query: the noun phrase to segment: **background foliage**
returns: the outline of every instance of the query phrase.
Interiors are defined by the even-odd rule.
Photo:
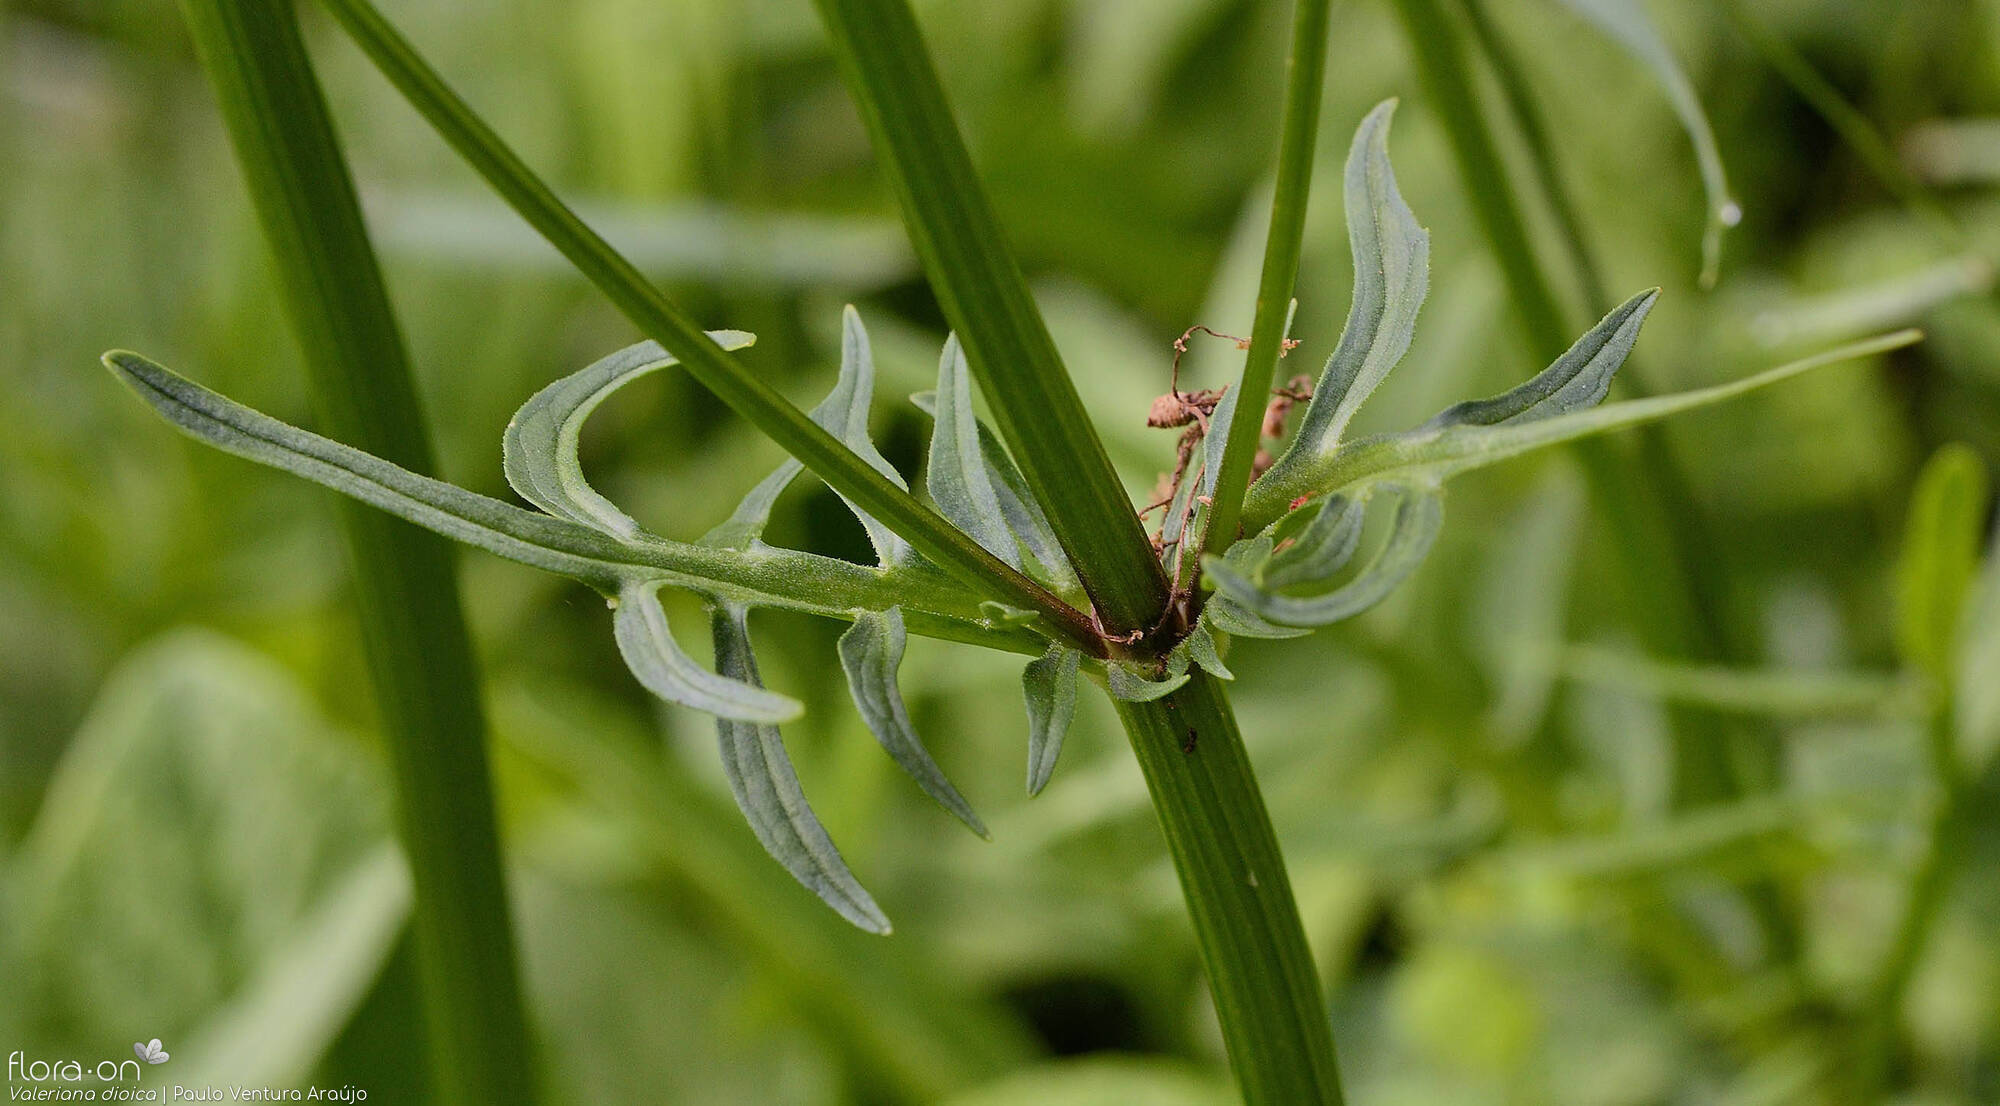
[[[1902,685],[1913,584],[1956,572],[1948,551],[1901,552],[1917,467],[1944,442],[1969,443],[1976,470],[2000,456],[2000,314],[1992,294],[2000,139],[1973,124],[2000,109],[2000,3],[1724,0],[1650,6],[1712,117],[1743,223],[1728,235],[1718,287],[1701,291],[1702,177],[1670,106],[1647,76],[1560,3],[1490,4],[1541,102],[1610,288],[1665,287],[1631,370],[1658,391],[1723,382],[1835,338],[1920,322],[1928,343],[1673,423],[1667,437],[1716,542],[1702,571],[1746,686],[1637,654],[1634,591],[1568,457],[1528,459],[1462,479],[1438,551],[1388,604],[1299,644],[1241,643],[1237,700],[1330,991],[1352,1099],[1362,1103],[1838,1102],[1868,996],[1927,848],[1934,797],[1923,722]],[[384,784],[327,497],[169,434],[96,366],[103,348],[141,347],[256,408],[304,422],[302,380],[222,129],[172,7],[110,0],[13,0],[0,17],[0,366],[13,411],[0,465],[0,1048],[92,1057],[162,1036],[180,1078],[357,1083],[379,1102],[417,1099],[405,880],[387,837]],[[1226,1102],[1227,1083],[1185,919],[1136,768],[1101,697],[1086,694],[1055,780],[1032,804],[1022,795],[1018,661],[927,640],[912,645],[902,681],[913,716],[996,838],[965,835],[878,753],[830,662],[838,626],[762,614],[765,677],[810,708],[788,734],[813,804],[898,926],[888,942],[849,932],[762,856],[722,792],[706,717],[656,705],[618,663],[601,602],[583,587],[470,553],[461,567],[490,699],[528,986],[552,1102]],[[899,397],[931,387],[940,327],[808,4],[659,0],[465,6],[417,0],[391,12],[517,147],[707,324],[757,332],[747,364],[807,405],[832,381],[844,302],[862,306],[882,376],[874,436],[901,472],[917,472],[930,424]],[[984,177],[1136,502],[1172,462],[1173,435],[1143,425],[1187,325],[1248,334],[1276,130],[1286,6],[1202,0],[1049,0],[919,8]],[[506,497],[494,442],[524,396],[633,338],[617,316],[499,206],[310,8],[307,26],[389,267],[446,477]],[[1348,134],[1376,100],[1404,96],[1393,148],[1402,188],[1432,236],[1432,298],[1409,358],[1362,416],[1361,430],[1404,428],[1462,396],[1497,392],[1535,371],[1389,4],[1360,0],[1338,8],[1289,371],[1314,371],[1337,340],[1349,279],[1337,187]],[[2000,834],[1985,816],[1891,1023],[1890,1080],[1909,1103],[1987,1102],[2000,1092]],[[611,400],[584,445],[595,484],[659,534],[699,537],[781,457],[683,377],[659,373]],[[1692,723],[1779,753],[1768,791],[1697,810],[1676,801],[1671,733]],[[1876,125],[1934,201],[1912,203],[1786,81],[1755,28],[1795,48]],[[830,492],[803,485],[780,505],[771,540],[870,561],[867,538]],[[1974,578],[1965,671],[1993,671],[2000,573]],[[1961,683],[1955,734],[1975,767],[1999,735],[1991,687]],[[1217,342],[1184,363],[1194,384],[1220,384],[1240,354]],[[1977,811],[1994,807],[1992,774],[1970,781]]]

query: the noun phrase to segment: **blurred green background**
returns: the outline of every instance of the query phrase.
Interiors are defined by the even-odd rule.
[[[1703,202],[1690,145],[1649,75],[1555,0],[1494,0],[1490,12],[1523,61],[1613,294],[1666,287],[1630,370],[1658,391],[1720,382],[1847,336],[1918,323],[1928,342],[1675,422],[1666,438],[1714,539],[1702,566],[1736,666],[1795,678],[1820,698],[1689,692],[1682,669],[1640,661],[1634,613],[1657,598],[1614,572],[1620,550],[1565,454],[1527,459],[1456,482],[1441,548],[1388,604],[1309,640],[1239,646],[1237,699],[1330,995],[1352,1101],[1365,1104],[1831,1103],[1929,823],[1922,726],[1899,693],[1865,694],[1897,674],[1892,573],[1916,467],[1949,440],[2000,458],[2000,123],[2000,0],[1661,0],[1650,7],[1712,116],[1743,216],[1713,291],[1696,287]],[[361,1087],[378,1103],[424,1100],[406,900],[339,542],[325,493],[178,438],[96,365],[103,349],[133,347],[251,405],[309,426],[301,374],[242,185],[176,10],[163,0],[8,0],[0,20],[0,686],[0,1050],[93,1060],[163,1037],[175,1080]],[[770,614],[761,633],[766,677],[810,706],[789,742],[816,809],[898,927],[887,941],[853,933],[763,856],[722,789],[707,718],[651,701],[619,664],[602,603],[583,586],[471,553],[461,567],[485,677],[523,962],[549,1101],[569,1103],[1225,1103],[1230,1083],[1173,874],[1111,711],[1089,694],[1052,786],[1026,801],[1018,660],[924,640],[903,669],[915,721],[997,838],[963,834],[884,758],[846,701],[828,624]],[[875,436],[904,474],[918,472],[928,424],[901,396],[928,387],[942,329],[806,0],[579,0],[559,5],[398,0],[386,9],[505,136],[705,323],[757,332],[748,363],[803,404],[832,379],[841,304],[859,304],[885,374]],[[1219,0],[933,0],[918,9],[980,167],[1090,408],[1137,498],[1172,461],[1172,435],[1142,427],[1185,327],[1249,332],[1289,5]],[[499,432],[534,388],[634,339],[625,323],[503,210],[309,5],[306,25],[383,254],[447,477],[500,497]],[[1364,429],[1400,428],[1535,371],[1388,3],[1338,6],[1290,371],[1316,371],[1339,335],[1350,279],[1337,171],[1355,122],[1381,97],[1404,97],[1391,149],[1408,200],[1433,234],[1432,296],[1410,357],[1364,414]],[[1987,817],[1898,1011],[1893,1083],[1908,1104],[2000,1102],[2000,836]],[[597,485],[658,533],[699,536],[781,456],[685,378],[660,373],[608,403],[583,445]],[[1939,209],[1901,199],[1791,86],[1728,10],[1738,5],[1805,57],[1878,127]],[[1692,725],[1777,755],[1768,790],[1692,810],[1674,793],[1673,734]],[[865,538],[817,484],[786,499],[770,540],[866,560]],[[1971,650],[1958,730],[1974,755],[1995,739],[1996,653]],[[1189,359],[1195,384],[1221,384],[1239,356],[1220,342]],[[1992,641],[1998,574],[1988,570],[1972,641]]]

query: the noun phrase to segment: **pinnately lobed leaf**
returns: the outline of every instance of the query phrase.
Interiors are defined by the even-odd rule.
[[[1127,702],[1151,702],[1165,697],[1185,685],[1190,677],[1186,669],[1155,680],[1153,671],[1128,661],[1112,660],[1105,664],[1107,689],[1114,698]]]
[[[801,883],[856,926],[879,935],[891,932],[890,922],[864,888],[858,883],[806,801],[776,726],[718,719],[718,735],[724,771],[738,805],[765,849]],[[735,604],[722,604],[713,611],[712,624],[717,667],[724,676],[753,685],[761,683],[748,634],[746,609]]]
[[[1024,669],[1022,679],[1029,726],[1027,790],[1031,796],[1039,794],[1050,779],[1075,712],[1081,654],[1058,643],[1051,643],[1047,654],[1030,662]]]
[[[897,675],[906,647],[906,633],[900,608],[891,608],[885,612],[861,612],[839,640],[838,651],[856,707],[886,752],[937,802],[982,837],[991,838],[983,822],[946,777],[914,729],[898,686]]]
[[[977,420],[981,452],[1002,516],[1028,555],[1039,565],[1044,578],[1060,592],[1072,597],[1080,591],[1080,587],[1046,515],[1028,487],[1024,478],[997,435],[984,420]],[[927,414],[936,417],[936,391],[924,391],[911,396],[911,401]]]

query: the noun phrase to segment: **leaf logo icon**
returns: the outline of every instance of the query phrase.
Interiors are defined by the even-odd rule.
[[[133,1044],[133,1048],[136,1055],[149,1064],[157,1065],[165,1062],[170,1059],[170,1054],[163,1050],[161,1040],[155,1038],[147,1042]]]

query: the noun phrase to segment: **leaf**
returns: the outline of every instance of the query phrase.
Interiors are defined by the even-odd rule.
[[[1019,470],[997,435],[983,419],[976,419],[981,451],[1000,510],[1013,534],[1059,590],[1074,590],[1078,587],[1074,573],[1045,513],[1033,495]],[[927,414],[936,416],[936,391],[927,391],[913,395],[910,400]]]
[[[906,633],[901,609],[892,607],[886,612],[862,612],[838,641],[838,650],[853,700],[867,725],[889,756],[930,796],[980,836],[990,839],[986,826],[944,774],[912,726],[896,677],[906,649]]]
[[[1082,653],[1053,642],[1044,655],[1032,661],[1024,668],[1022,678],[1029,728],[1027,791],[1031,796],[1038,795],[1050,779],[1074,715],[1077,698],[1077,679]]]
[[[1280,625],[1315,628],[1354,616],[1378,603],[1421,565],[1436,537],[1442,521],[1442,497],[1436,489],[1405,489],[1398,503],[1388,539],[1369,564],[1347,583],[1324,595],[1300,598],[1268,592],[1232,569],[1221,558],[1211,558],[1205,567],[1219,590],[1251,612]]]
[[[1286,639],[1304,636],[1311,632],[1307,629],[1278,625],[1246,609],[1224,594],[1218,593],[1211,596],[1203,608],[1202,618],[1215,629],[1235,637],[1267,639]]]
[[[835,385],[808,416],[838,439],[863,461],[900,488],[907,490],[906,482],[873,444],[866,425],[872,402],[875,372],[869,340],[857,311],[849,304],[843,311],[842,360]],[[777,499],[805,469],[796,459],[787,459],[743,499],[730,518],[704,536],[701,543],[722,548],[747,549],[757,546]],[[908,544],[842,494],[841,498],[866,531],[882,565],[891,565],[904,559],[908,553]]]
[[[800,717],[804,708],[797,700],[739,680],[717,675],[699,666],[681,650],[672,636],[658,597],[661,581],[633,581],[620,590],[614,613],[614,632],[622,658],[641,685],[664,700],[738,721],[774,724]]]
[[[578,454],[581,429],[595,409],[618,388],[641,376],[679,363],[656,342],[646,341],[624,348],[539,390],[516,411],[503,434],[503,468],[508,482],[522,497],[552,515],[587,525],[620,538],[631,538],[641,532],[637,522],[590,486],[582,471]],[[754,344],[755,336],[739,331],[711,331],[708,335],[725,349],[742,349]]]
[[[940,361],[935,413],[926,480],[929,493],[944,517],[999,559],[1018,570],[1021,566],[1019,544],[1009,529],[982,455],[972,400],[969,369],[955,335],[947,338]]]
[[[1184,651],[1187,658],[1195,665],[1222,680],[1235,680],[1234,674],[1222,661],[1219,648],[1210,621],[1206,617],[1198,619],[1194,629],[1176,648]]]
[[[1611,312],[1542,373],[1514,389],[1496,397],[1453,405],[1424,424],[1419,430],[1460,425],[1494,425],[1534,421],[1596,406],[1606,396],[1613,378],[1635,345],[1643,322],[1660,296],[1658,288],[1636,295]]]
[[[857,605],[848,565],[826,558],[791,552],[773,553],[753,564],[713,550],[648,536],[628,543],[572,521],[532,512],[409,471],[358,450],[286,424],[209,391],[136,354],[114,350],[103,362],[167,419],[186,432],[222,450],[300,476],[443,535],[512,560],[578,579],[611,595],[631,578],[661,578],[742,601],[833,614]]]
[[[1702,286],[1713,287],[1719,274],[1722,233],[1741,221],[1741,209],[1731,196],[1716,139],[1692,84],[1637,0],[1560,0],[1570,10],[1599,29],[1650,70],[1692,141],[1707,197],[1707,218],[1703,241]]]
[[[1969,597],[1959,656],[1955,711],[1960,749],[1975,770],[1987,763],[2000,743],[2000,682],[1990,678],[1990,674],[2000,670],[2000,540],[1992,540],[1980,576]]]
[[[877,934],[889,934],[892,926],[868,893],[854,877],[809,806],[786,753],[777,726],[718,719],[718,734],[724,771],[738,805],[761,844],[796,879],[858,928]],[[722,675],[756,686],[761,682],[748,634],[746,609],[736,604],[720,603],[713,612],[712,623],[717,668]]]
[[[1287,547],[1274,552],[1259,575],[1264,588],[1273,589],[1329,579],[1349,562],[1359,545],[1366,513],[1366,499],[1335,495],[1327,498],[1309,525]]]
[[[1988,479],[1983,461],[1971,447],[1951,442],[1935,452],[1917,477],[1897,571],[1898,643],[1906,660],[1946,687],[1953,677],[1965,600],[1977,567],[1989,497]]]
[[[1265,523],[1284,515],[1288,502],[1298,496],[1337,491],[1354,491],[1376,482],[1435,485],[1453,476],[1543,448],[1649,422],[1732,399],[1827,365],[1892,351],[1922,340],[1920,331],[1905,330],[1834,348],[1736,381],[1676,394],[1615,403],[1526,422],[1511,422],[1493,426],[1457,425],[1375,436],[1348,443],[1310,465],[1297,466],[1280,480],[1275,469],[1252,487],[1253,517]]]
[[[1345,191],[1347,222],[1355,271],[1353,299],[1342,337],[1321,375],[1292,446],[1266,476],[1276,475],[1299,460],[1332,451],[1356,411],[1407,352],[1428,283],[1428,237],[1401,196],[1387,154],[1387,133],[1396,102],[1391,99],[1372,110],[1357,130],[1346,166]]]
[[[1107,686],[1113,697],[1126,702],[1151,702],[1165,697],[1184,685],[1191,676],[1186,670],[1156,680],[1154,672],[1128,661],[1114,660],[1106,663]]]

